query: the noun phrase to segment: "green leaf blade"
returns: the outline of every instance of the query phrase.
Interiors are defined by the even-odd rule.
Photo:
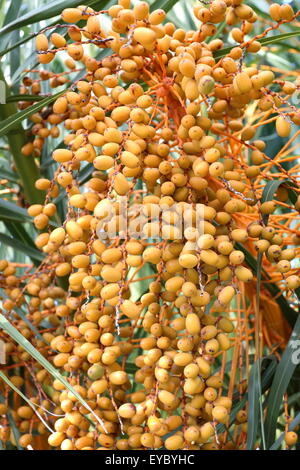
[[[265,421],[266,439],[267,448],[270,448],[274,442],[276,434],[277,424],[277,420],[280,413],[280,409],[284,394],[286,391],[290,381],[298,364],[293,359],[293,355],[295,351],[293,348],[293,341],[300,337],[300,316],[298,318],[292,333],[291,338],[287,346],[275,373],[274,377],[268,398],[268,407]]]
[[[3,121],[2,120],[2,125],[0,131],[0,138],[6,135],[13,130],[23,121],[44,107],[50,104],[65,93],[65,90],[46,98],[20,112],[14,114]]]

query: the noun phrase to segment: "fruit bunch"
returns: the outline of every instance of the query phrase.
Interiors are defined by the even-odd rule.
[[[299,189],[296,175],[281,164],[284,152],[272,160],[265,154],[266,143],[255,135],[263,126],[275,121],[278,135],[286,139],[300,122],[300,111],[289,102],[300,86],[299,80],[292,82],[265,66],[248,65],[247,58],[262,51],[262,37],[299,17],[289,4],[271,4],[271,26],[258,36],[251,34],[258,16],[243,0],[214,0],[193,6],[198,29],[186,31],[167,21],[163,9],[151,11],[147,2],[137,2],[132,8],[129,0],[118,0],[118,4],[99,12],[83,5],[62,11],[62,24],[47,28],[36,36],[37,57],[42,66],[61,59],[67,69],[59,74],[43,69],[35,71],[39,78],[24,77],[21,94],[41,94],[41,83],[48,80],[52,89],[63,87],[53,102],[31,116],[31,135],[22,150],[24,158],[39,159],[48,140],[59,139],[52,154],[55,165],[54,179],[40,178],[34,184],[44,197],[44,204],[31,204],[27,211],[39,233],[34,242],[46,257],[39,267],[19,273],[17,266],[1,260],[0,284],[7,297],[2,306],[5,314],[38,351],[68,379],[71,390],[3,332],[11,364],[3,370],[17,389],[24,385],[32,407],[15,398],[13,415],[21,432],[20,445],[38,448],[46,445],[65,450],[121,449],[244,449],[247,438],[247,406],[230,416],[233,401],[244,397],[248,376],[237,370],[256,339],[256,358],[262,344],[284,348],[290,329],[265,285],[263,289],[266,304],[259,306],[255,300],[256,272],[248,258],[259,257],[270,279],[293,301],[294,292],[300,285],[299,271],[292,265],[299,252],[300,235],[294,222],[300,209]],[[227,49],[218,37],[218,25],[224,22],[235,44]],[[279,175],[285,177],[270,200],[264,197],[264,188]],[[8,400],[3,405],[2,441],[12,439],[7,416]],[[298,435],[289,431],[286,445],[294,445]],[[233,363],[231,380],[224,380],[230,359]],[[62,221],[57,207],[66,202],[66,215]],[[19,319],[18,310],[26,305],[26,319]],[[12,375],[18,366],[24,371],[23,376]],[[26,101],[18,103],[21,110],[33,103]],[[226,428],[233,425],[236,431],[228,435]],[[275,319],[280,325],[280,330],[273,329]],[[39,334],[28,327],[27,318]]]

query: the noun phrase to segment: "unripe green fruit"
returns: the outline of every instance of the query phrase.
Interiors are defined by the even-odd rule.
[[[88,369],[87,374],[90,379],[94,381],[102,378],[104,374],[104,369],[101,365],[97,364],[94,364]]]
[[[199,92],[203,95],[207,95],[210,94],[213,90],[215,86],[215,81],[211,76],[207,75],[201,77],[198,83],[198,88]]]

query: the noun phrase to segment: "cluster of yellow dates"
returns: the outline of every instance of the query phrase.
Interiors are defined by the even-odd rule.
[[[34,420],[31,407],[21,405],[14,414],[20,420],[21,444],[25,447],[33,443],[32,428],[47,436],[49,445],[63,450],[110,449],[243,449],[247,434],[247,412],[244,408],[233,418],[237,430],[234,441],[223,433],[230,420],[232,397],[226,390],[220,367],[234,341],[235,323],[229,317],[230,305],[245,283],[253,283],[253,273],[246,263],[243,247],[262,253],[283,277],[288,291],[299,287],[300,281],[291,266],[300,238],[295,234],[287,240],[271,221],[277,204],[273,201],[260,203],[255,183],[266,163],[265,142],[255,138],[257,127],[247,122],[247,111],[255,104],[261,112],[279,112],[276,122],[278,136],[289,137],[292,123],[300,125],[300,115],[296,109],[279,111],[285,100],[298,90],[298,83],[277,80],[273,71],[245,65],[245,55],[260,52],[261,44],[255,37],[249,40],[257,14],[241,0],[214,0],[207,5],[198,2],[193,9],[200,26],[196,31],[185,31],[166,21],[166,13],[161,9],[150,12],[147,2],[138,2],[132,8],[129,0],[120,0],[106,11],[97,13],[90,7],[67,8],[61,14],[67,34],[41,32],[35,40],[40,64],[48,64],[62,53],[67,54],[65,65],[71,75],[80,68],[82,78],[70,83],[66,76],[40,70],[40,80],[50,80],[51,87],[72,84],[49,108],[32,115],[32,140],[23,147],[24,158],[32,154],[39,156],[47,139],[62,136],[64,144],[52,152],[57,166],[53,180],[41,178],[35,182],[37,188],[47,193],[44,205],[32,204],[28,211],[40,233],[34,243],[46,256],[41,271],[19,280],[14,267],[1,261],[1,282],[9,296],[2,306],[9,312],[28,301],[29,317],[50,347],[34,336],[25,322],[18,322],[19,329],[55,366],[68,375],[70,383],[86,402],[92,413],[60,382],[34,362],[36,388],[40,391],[31,400],[47,411],[40,411],[53,429],[50,435],[44,424]],[[122,197],[126,198],[130,224],[136,220],[135,206],[140,208],[145,223],[136,224],[140,237],[132,237],[126,228],[122,236],[111,236],[115,229],[120,229],[123,212],[120,207]],[[215,37],[218,24],[225,21],[236,44],[228,53],[217,58],[224,45],[222,40]],[[274,23],[294,20],[295,15],[290,5],[272,4],[270,12]],[[52,225],[58,213],[56,200],[62,192],[67,200],[67,217],[58,228]],[[16,362],[30,363],[30,356],[11,341],[6,348]],[[39,82],[26,77],[21,93],[40,92]],[[87,181],[80,186],[80,169],[91,167]],[[279,187],[276,198],[284,203],[288,198],[287,190]],[[177,223],[180,218],[191,222],[181,233]],[[102,15],[108,15],[111,21],[110,29],[103,26]],[[40,401],[45,383],[51,394]],[[23,378],[14,376],[10,379],[20,387]],[[44,332],[42,326],[45,319],[53,326]],[[202,214],[201,225],[196,224],[198,207]],[[291,446],[295,442],[294,432],[287,437]],[[280,85],[280,92],[270,91],[273,84]],[[60,287],[67,278],[68,289]],[[246,214],[251,214],[252,222],[248,224]],[[112,207],[115,215],[107,218]],[[61,416],[56,418],[46,410]]]

